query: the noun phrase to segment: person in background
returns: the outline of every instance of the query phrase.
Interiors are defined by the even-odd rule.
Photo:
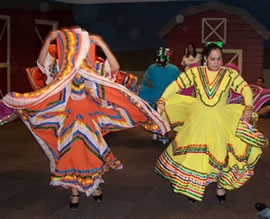
[[[258,114],[260,118],[269,118],[270,116],[270,89],[265,88],[264,83],[265,81],[263,77],[259,77],[254,84],[249,84],[250,89],[251,88],[253,95],[253,99],[254,111]],[[243,104],[244,102],[244,100],[242,96],[234,93],[235,92],[231,91],[228,101],[230,103],[238,103]],[[229,65],[232,67],[234,66]]]
[[[185,51],[186,51],[185,54],[182,59],[181,64],[184,68],[185,72],[188,68],[189,70],[190,64],[196,63],[200,63],[201,61],[201,56],[202,58],[201,54],[196,52],[196,48],[194,43],[188,43],[186,48]]]
[[[156,107],[156,102],[158,98],[160,98],[161,95],[169,84],[177,78],[181,72],[180,71],[177,66],[174,65],[169,63],[171,54],[169,48],[160,47],[156,52],[156,58],[155,63],[150,65],[147,69],[144,75],[140,86],[139,93],[138,93],[140,97],[146,101],[155,109]]]
[[[13,110],[22,120],[41,146],[50,161],[51,179],[50,184],[54,186],[61,186],[71,190],[71,195],[69,206],[73,210],[79,207],[79,193],[82,192],[88,196],[92,195],[95,201],[100,202],[103,196],[100,184],[104,182],[102,177],[109,169],[118,170],[123,168],[122,164],[114,155],[103,138],[107,133],[134,127],[140,125],[149,131],[163,135],[169,131],[169,126],[152,107],[124,86],[113,81],[113,74],[119,70],[119,63],[107,44],[101,36],[92,34],[78,27],[51,31],[48,35],[40,52],[37,64],[42,73],[46,75],[46,86],[31,92],[22,94],[14,92],[8,93],[2,100],[5,105]],[[96,46],[101,48],[106,57],[105,62],[100,62],[95,51]],[[56,41],[57,54],[53,55],[48,52],[50,45]]]
[[[261,106],[257,112],[257,115],[258,113],[259,117],[264,118],[269,118],[270,116],[270,106],[269,93],[270,93],[269,90],[270,89],[266,89],[265,86],[265,79],[262,77],[258,77],[256,81],[256,85],[260,87],[260,88],[264,90],[262,92],[266,94],[263,96],[264,97],[259,99],[264,100],[263,104]],[[267,92],[265,91],[269,91]]]
[[[180,71],[177,66],[169,63],[171,54],[169,48],[161,47],[156,51],[156,58],[155,63],[150,65],[147,69],[142,80],[138,94],[139,96],[147,102],[156,110],[156,101],[161,95],[169,84],[177,78],[181,72]],[[159,136],[155,133],[152,138],[154,140],[159,140],[164,144],[168,142],[167,136]]]
[[[265,84],[264,86],[265,80],[263,77],[258,77],[256,81],[256,85],[260,87],[264,88]]]
[[[215,182],[217,184],[216,191],[216,197],[221,204],[226,201],[226,190],[232,190],[243,186],[250,178],[254,173],[255,164],[259,159],[262,153],[262,148],[267,146],[267,140],[251,123],[253,112],[253,102],[251,90],[247,83],[238,72],[230,68],[222,66],[222,45],[220,41],[215,43],[207,43],[204,48],[203,57],[205,64],[200,66],[189,69],[168,86],[157,103],[157,109],[174,129],[178,133],[157,160],[154,171],[171,183],[174,192],[187,196],[190,202],[199,201],[203,200],[205,190],[208,185]],[[240,104],[228,104],[227,101],[230,89],[244,97],[244,105]],[[195,97],[182,95],[178,94],[182,89],[187,88],[193,86],[196,93]]]

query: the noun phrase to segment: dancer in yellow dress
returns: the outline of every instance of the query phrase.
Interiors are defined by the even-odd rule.
[[[188,197],[191,202],[195,200],[202,201],[206,186],[213,182],[217,182],[217,197],[220,202],[224,202],[226,198],[226,190],[230,190],[241,187],[253,174],[255,165],[262,153],[262,147],[266,146],[267,141],[263,135],[253,126],[249,123],[254,115],[252,93],[247,83],[235,70],[228,68],[222,66],[222,48],[216,43],[207,43],[204,49],[204,55],[205,65],[192,68],[183,73],[173,82],[168,87],[157,102],[157,109],[168,121],[171,126],[177,133],[175,137],[158,159],[155,168],[155,172],[171,182],[174,193],[180,193]],[[244,97],[245,105],[235,104],[228,104],[227,101],[230,89]],[[196,97],[180,95],[179,91],[183,89],[194,86]],[[254,134],[253,138],[249,136]]]

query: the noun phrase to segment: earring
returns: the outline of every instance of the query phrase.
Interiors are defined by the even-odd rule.
[[[203,62],[204,66],[207,65],[207,61],[205,57],[204,60],[204,64]]]

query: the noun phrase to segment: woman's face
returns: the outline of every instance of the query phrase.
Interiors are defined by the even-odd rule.
[[[260,78],[259,77],[256,81],[256,85],[261,86],[259,87],[264,87],[264,83],[262,79]]]
[[[193,46],[189,44],[187,47],[187,49],[190,54],[193,53]]]
[[[219,49],[215,49],[211,51],[208,57],[206,57],[207,65],[208,69],[212,71],[218,71],[222,64],[222,54],[220,50]]]

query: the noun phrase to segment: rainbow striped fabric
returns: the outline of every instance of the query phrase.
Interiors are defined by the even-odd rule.
[[[169,126],[148,104],[125,87],[110,80],[110,72],[107,71],[105,66],[98,62],[95,58],[95,46],[89,39],[89,33],[78,28],[67,29],[60,30],[57,40],[57,46],[58,68],[55,68],[55,62],[52,61],[50,67],[60,70],[53,72],[53,79],[50,84],[36,91],[22,94],[14,92],[10,93],[3,98],[3,102],[8,106],[15,109],[16,111],[37,140],[50,160],[51,180],[52,185],[75,188],[87,195],[91,195],[103,180],[102,176],[109,168],[116,169],[121,169],[123,164],[115,157],[105,141],[103,137],[107,132],[121,130],[134,127],[139,125],[143,126],[146,130],[157,133],[164,134],[169,131]]]
[[[238,123],[236,130],[236,136],[237,136],[242,139],[246,143],[255,147],[259,147],[263,148],[267,147],[268,143],[268,141],[266,137],[253,126],[250,122],[242,118],[241,118]]]
[[[171,183],[172,188],[175,193],[179,193],[199,201],[203,200],[206,187],[212,183],[216,183],[223,188],[227,190],[231,190],[236,189],[244,185],[254,174],[254,170],[255,166],[262,154],[262,148],[268,145],[266,137],[251,125],[240,120],[245,106],[238,104],[228,104],[227,100],[231,89],[240,94],[248,85],[241,76],[234,70],[221,67],[218,73],[213,74],[204,66],[192,68],[185,72],[183,72],[173,84],[168,87],[162,97],[165,99],[166,104],[164,116],[177,132],[174,138],[160,156],[157,161],[155,167],[155,172],[163,177]],[[182,88],[188,88],[193,86],[196,94],[194,97],[179,94],[175,94]],[[251,91],[244,95],[247,102],[252,100]]]
[[[253,94],[253,98],[254,110],[256,112],[266,103],[269,101],[270,101],[270,89],[264,88],[258,86],[253,84],[249,84]],[[242,96],[231,91],[230,94],[228,103],[238,103],[243,104],[244,102],[244,100]]]
[[[1,100],[0,101],[0,126],[3,125],[4,125],[13,121],[17,119],[17,116],[13,109],[9,108],[3,104]]]

